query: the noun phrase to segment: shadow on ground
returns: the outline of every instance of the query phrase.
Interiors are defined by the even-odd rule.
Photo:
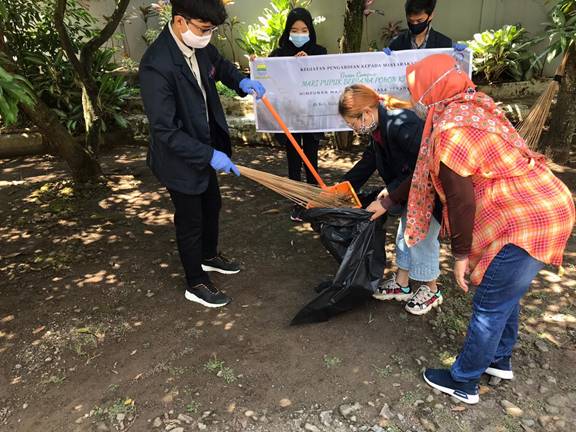
[[[19,431],[165,430],[258,431],[487,431],[571,430],[575,424],[576,382],[572,369],[576,359],[575,247],[573,238],[567,252],[564,278],[549,269],[543,271],[524,303],[521,336],[515,358],[516,381],[494,387],[483,381],[481,405],[467,408],[429,390],[419,377],[423,366],[450,364],[463,340],[471,299],[457,291],[452,282],[450,257],[444,251],[442,284],[447,300],[441,310],[420,318],[407,315],[400,304],[374,302],[324,324],[292,328],[287,325],[295,313],[314,296],[313,287],[332,276],[337,267],[308,225],[294,225],[288,218],[290,203],[246,179],[221,176],[223,198],[221,249],[242,262],[243,272],[231,277],[218,276],[213,280],[235,299],[229,307],[210,311],[184,300],[182,274],[173,238],[172,209],[168,196],[146,168],[144,151],[126,147],[103,157],[108,184],[78,188],[67,182],[62,166],[49,156],[0,162],[0,278],[0,430]],[[235,159],[240,164],[285,175],[284,154],[276,149],[240,148]],[[329,184],[337,181],[357,156],[339,157],[327,149],[322,155],[322,172]],[[556,166],[557,171],[574,191],[575,169]],[[509,410],[503,400],[514,404],[520,411]]]

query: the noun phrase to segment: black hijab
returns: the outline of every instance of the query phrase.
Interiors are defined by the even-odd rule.
[[[290,11],[287,17],[284,31],[279,40],[279,46],[270,55],[270,57],[293,56],[302,50],[309,55],[320,55],[328,53],[325,47],[316,44],[316,35],[311,14],[305,8],[295,8]],[[296,21],[303,21],[308,28],[310,39],[306,44],[299,48],[294,45],[289,39],[291,28]]]

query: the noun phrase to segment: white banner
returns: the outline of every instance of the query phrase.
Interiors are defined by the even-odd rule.
[[[379,94],[387,94],[409,100],[409,93],[406,86],[406,67],[432,54],[445,53],[454,55],[463,70],[472,75],[472,53],[469,49],[460,53],[450,49],[422,49],[420,50],[395,51],[390,56],[382,52],[377,52],[295,57],[258,58],[250,64],[252,78],[260,81],[265,87],[267,91],[266,95],[284,121],[291,132],[329,132],[350,130],[338,113],[338,100],[345,87],[357,83],[362,83],[372,86]],[[279,133],[283,132],[262,102],[256,102],[256,127],[259,132]]]

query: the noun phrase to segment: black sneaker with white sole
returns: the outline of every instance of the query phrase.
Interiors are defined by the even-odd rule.
[[[291,211],[290,216],[291,221],[296,222],[303,222],[302,213],[306,210],[302,207],[298,205],[294,205]]]
[[[479,402],[478,384],[474,382],[461,383],[453,380],[449,369],[426,369],[423,375],[424,379],[428,385],[461,401],[467,404],[475,404]]]
[[[213,284],[209,283],[205,284],[201,283],[188,288],[185,293],[185,299],[198,303],[206,307],[213,308],[223,307],[231,302],[231,298],[216,288]]]
[[[207,259],[203,260],[202,265],[202,269],[206,272],[217,272],[223,274],[235,274],[240,272],[240,267],[238,263],[227,258],[223,254],[218,254],[217,256],[211,259]]]
[[[485,370],[485,373],[492,376],[497,377],[504,380],[513,380],[514,376],[512,369],[511,358],[507,357],[494,362]]]

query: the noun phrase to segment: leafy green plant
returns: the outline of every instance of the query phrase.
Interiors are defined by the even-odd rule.
[[[118,421],[118,415],[122,414],[125,416],[134,416],[136,409],[134,400],[127,398],[125,399],[119,399],[110,405],[103,407],[97,406],[90,411],[90,416],[103,421],[107,421],[115,425]]]
[[[232,368],[225,366],[225,361],[218,360],[216,355],[209,360],[205,363],[204,368],[209,372],[221,378],[228,384],[235,382],[237,378]]]
[[[129,86],[124,77],[113,73],[118,66],[114,61],[115,49],[106,48],[98,51],[94,59],[94,71],[97,77],[97,81],[99,88],[98,102],[106,118],[112,121],[117,125],[123,128],[127,126],[127,122],[122,114],[122,110],[129,98],[137,94],[138,90]]]
[[[138,71],[139,63],[130,57],[125,56],[121,59],[120,64],[120,68],[125,71],[135,73],[139,72]]]
[[[235,91],[230,89],[226,86],[220,82],[216,82],[216,88],[219,95],[231,98],[238,96],[236,92]]]
[[[212,373],[216,373],[224,367],[224,362],[220,360],[218,360],[215,356],[211,358],[205,363],[204,367],[208,372]]]
[[[270,7],[264,9],[262,16],[258,16],[258,23],[249,25],[247,30],[241,32],[240,37],[236,41],[239,47],[249,55],[255,55],[261,57],[265,57],[278,47],[279,40],[284,30],[287,16],[290,10],[296,7],[308,8],[312,0],[271,0]],[[314,18],[315,25],[325,21],[325,17],[319,16]]]
[[[200,407],[200,403],[194,400],[193,400],[185,406],[186,412],[189,414],[195,414],[199,411]]]
[[[26,79],[19,75],[9,73],[0,64],[0,121],[7,125],[11,125],[17,122],[19,110],[19,104],[24,104],[28,106],[33,106],[35,97],[31,85]]]
[[[335,356],[324,355],[323,359],[325,367],[329,369],[337,367],[341,365],[342,361],[339,357]]]
[[[548,0],[548,3],[555,3],[550,13],[550,18],[548,23],[546,24],[545,33],[548,43],[545,50],[539,58],[545,58],[548,63],[552,62],[555,58],[564,53],[576,43],[576,0]]]
[[[144,21],[147,27],[147,29],[143,36],[144,41],[149,45],[156,39],[165,25],[171,21],[172,15],[172,7],[169,1],[161,0],[156,3],[153,3],[147,6],[140,8]],[[147,26],[151,18],[157,18],[158,25],[151,28]]]
[[[12,54],[16,57],[19,69],[31,84],[37,96],[57,113],[60,120],[73,133],[81,133],[84,129],[84,120],[82,112],[82,94],[75,80],[73,70],[61,46],[59,38],[53,23],[54,9],[54,2],[26,0],[2,0],[7,6],[3,15],[2,30]],[[128,97],[135,91],[127,86],[125,78],[110,75],[118,66],[114,60],[115,50],[111,48],[102,48],[96,53],[92,72],[101,88],[99,96],[101,105],[105,108],[104,124],[109,127],[113,125],[126,126],[121,111]],[[65,20],[67,28],[73,41],[89,40],[94,34],[98,24],[94,17],[76,0],[69,0]]]
[[[123,108],[126,104],[129,98],[137,94],[137,89],[129,86],[127,81],[123,76],[114,74],[113,71],[117,66],[113,60],[115,49],[107,48],[99,51],[95,57],[94,62],[94,69],[99,90],[98,99],[98,103],[104,114],[103,132],[105,132],[110,125],[115,125],[121,128],[126,128],[128,124],[123,114]],[[83,114],[82,105],[77,103],[74,97],[68,112],[58,112],[70,131],[77,131],[82,128],[83,119]],[[77,92],[72,92],[73,96],[81,97],[81,93],[78,89]]]
[[[466,42],[473,52],[473,68],[477,77],[491,83],[506,80],[519,81],[525,78],[530,71],[539,64],[535,54],[529,50],[538,42],[533,38],[529,38],[525,29],[515,25],[506,25],[499,30],[489,30],[482,33],[475,34],[473,41]]]

